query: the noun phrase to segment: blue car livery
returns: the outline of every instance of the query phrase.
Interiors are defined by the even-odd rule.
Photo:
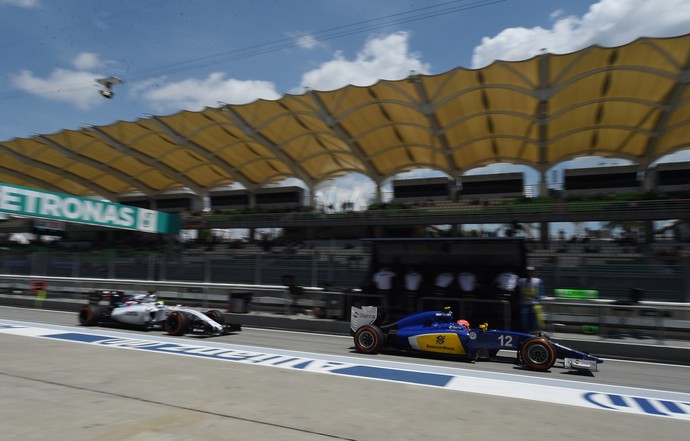
[[[558,359],[562,359],[564,368],[594,372],[598,370],[598,366],[603,360],[585,353],[569,348],[551,340],[548,335],[542,332],[528,333],[488,329],[488,325],[482,324],[473,329],[465,320],[455,320],[452,311],[447,309],[442,311],[428,311],[413,313],[391,324],[380,324],[380,316],[378,307],[366,306],[361,308],[351,307],[351,330],[354,336],[355,347],[360,353],[375,354],[381,352],[385,347],[415,352],[462,356],[473,361],[480,358],[495,356],[499,350],[512,350],[517,352],[517,360],[520,365],[533,370],[548,371]]]

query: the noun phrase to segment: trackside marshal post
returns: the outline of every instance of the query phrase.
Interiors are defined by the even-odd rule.
[[[6,184],[0,184],[0,212],[30,217],[49,219],[121,229],[142,231],[151,233],[174,234],[180,233],[180,220],[178,215],[130,206],[94,199],[85,198]]]

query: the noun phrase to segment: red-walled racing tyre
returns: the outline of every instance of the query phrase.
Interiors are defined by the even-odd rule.
[[[78,317],[79,323],[84,326],[93,326],[98,324],[100,320],[101,316],[101,310],[99,306],[91,304],[87,304],[82,307],[79,312]]]
[[[216,322],[221,325],[225,325],[225,320],[222,311],[215,309],[211,309],[213,310],[206,311],[204,314],[208,317]]]
[[[185,313],[180,311],[172,311],[168,316],[165,322],[165,329],[168,334],[175,336],[179,336],[184,335],[188,327],[188,323],[189,321]]]
[[[523,364],[530,369],[540,371],[548,371],[554,364],[557,357],[553,346],[544,338],[535,337],[527,340],[522,344],[519,350],[520,359]]]
[[[383,331],[378,327],[374,325],[365,325],[357,329],[354,338],[355,346],[358,351],[367,354],[379,354],[383,345],[384,337]]]
[[[543,331],[535,331],[530,334],[536,337],[545,338],[543,339],[549,340],[551,339],[549,334]]]

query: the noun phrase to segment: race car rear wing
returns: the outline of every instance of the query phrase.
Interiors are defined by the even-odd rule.
[[[366,306],[358,307],[352,306],[351,309],[350,329],[352,333],[356,332],[361,326],[373,324],[380,320],[381,317],[379,307],[375,306]]]
[[[96,290],[89,293],[89,303],[94,304],[100,304],[102,301],[111,304],[124,301],[126,295],[124,291],[112,290]]]

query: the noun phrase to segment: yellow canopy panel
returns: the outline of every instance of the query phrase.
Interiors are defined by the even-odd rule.
[[[128,193],[142,193],[152,197],[173,189],[186,188],[198,194],[237,183],[253,191],[266,184],[289,177],[298,178],[310,188],[327,179],[349,173],[362,173],[378,183],[402,171],[429,167],[457,177],[472,168],[498,161],[528,165],[542,171],[561,161],[590,154],[630,159],[648,165],[664,155],[690,148],[690,34],[669,38],[642,38],[623,46],[610,48],[592,46],[570,54],[545,54],[518,62],[499,61],[479,70],[459,68],[437,75],[414,75],[399,81],[381,81],[369,87],[349,86],[333,91],[309,91],[301,95],[287,95],[276,101],[260,100],[244,105],[230,105],[143,119],[0,142],[0,182],[83,196],[99,196],[113,201]]]

